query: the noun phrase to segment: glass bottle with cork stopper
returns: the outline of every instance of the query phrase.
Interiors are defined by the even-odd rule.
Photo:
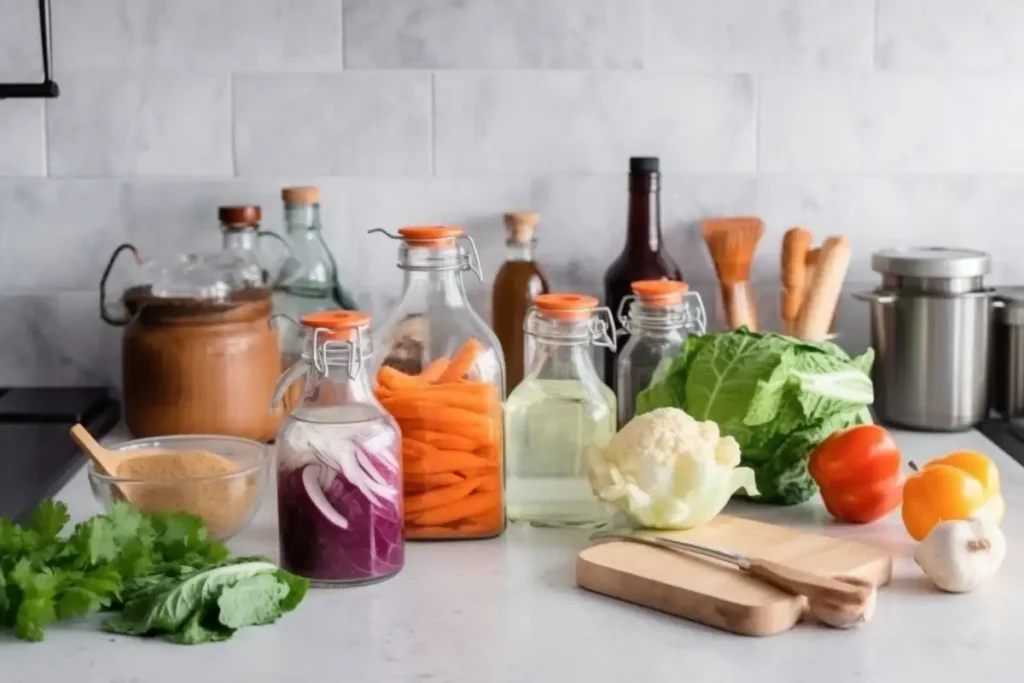
[[[537,295],[526,318],[525,330],[534,340],[536,346],[523,380],[506,401],[507,443],[507,502],[510,521],[555,527],[602,527],[611,516],[608,507],[594,496],[587,478],[587,459],[591,448],[604,446],[616,430],[616,398],[601,380],[593,363],[592,347],[596,345],[611,349],[615,348],[614,327],[611,310],[599,306],[597,298],[578,294],[560,293]]]
[[[492,318],[494,331],[497,335],[504,353],[507,376],[506,384],[508,392],[512,391],[521,380],[530,354],[530,338],[522,331],[525,318],[534,298],[549,291],[548,283],[534,259],[535,231],[540,215],[535,212],[518,212],[504,214],[504,222],[507,233],[505,261],[496,275],[492,295]]]
[[[617,363],[617,378],[618,422],[620,429],[635,415],[637,395],[653,383],[660,380],[690,334],[704,334],[706,330],[706,313],[699,293],[690,291],[687,283],[662,280],[645,280],[632,283],[633,294],[622,299],[617,315],[622,330],[627,331],[630,335],[619,356]]]
[[[279,542],[282,568],[323,585],[341,585],[377,582],[396,574],[404,565],[404,541],[402,531],[402,473],[398,425],[378,401],[370,385],[368,371],[373,348],[369,332],[370,316],[358,311],[325,311],[302,316],[303,356],[279,380],[271,407],[276,407],[292,385],[304,379],[301,398],[281,424],[277,438]]]
[[[322,236],[320,212],[320,193],[317,187],[286,187],[282,191],[287,242],[290,248],[290,254],[273,280],[275,313],[296,320],[309,313],[338,309],[353,310],[357,308],[352,298],[339,284],[336,264]],[[302,338],[295,326],[281,326],[280,331],[282,353],[287,366],[299,359],[302,346]]]
[[[612,311],[617,311],[623,298],[630,294],[631,283],[638,280],[666,280],[683,281],[683,276],[679,267],[665,249],[661,228],[660,203],[660,163],[658,157],[632,157],[630,161],[629,186],[629,198],[626,243],[623,250],[606,271],[604,281],[605,303]],[[613,349],[605,352],[604,370],[606,382],[615,390],[617,354]]]
[[[218,210],[218,217],[222,234],[222,251],[238,257],[241,262],[241,277],[246,284],[264,287],[270,278],[266,265],[266,260],[260,250],[259,240],[270,238],[280,243],[287,253],[289,248],[284,239],[272,231],[260,230],[261,208],[255,205],[238,205],[236,206],[221,206]]]
[[[400,241],[398,267],[405,273],[402,299],[375,332],[376,389],[382,405],[395,417],[401,429],[404,470],[406,539],[428,540],[486,538],[501,534],[505,526],[503,483],[504,461],[503,425],[504,367],[501,346],[487,324],[470,306],[463,283],[463,272],[470,270],[482,277],[475,243],[460,228],[448,226],[414,226],[401,228],[396,236],[379,229],[371,230]]]

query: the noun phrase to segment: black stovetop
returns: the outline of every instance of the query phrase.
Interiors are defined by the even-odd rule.
[[[1024,420],[1017,419],[1010,421],[999,418],[992,418],[982,423],[977,429],[1020,464],[1024,465]]]
[[[120,407],[106,389],[88,388],[0,389],[0,516],[24,522],[40,501],[55,494],[86,460],[69,437],[69,428],[77,422],[82,424],[97,438],[109,432],[120,419]]]

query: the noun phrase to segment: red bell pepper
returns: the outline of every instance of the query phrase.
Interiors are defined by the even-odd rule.
[[[885,516],[901,503],[904,477],[901,472],[901,453],[890,433],[878,425],[860,425],[836,432],[819,445],[810,458],[809,472],[818,485],[826,508],[833,517],[843,522],[861,524],[870,523]]]

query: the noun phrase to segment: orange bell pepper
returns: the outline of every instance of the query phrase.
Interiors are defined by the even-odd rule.
[[[836,432],[819,445],[808,462],[809,472],[818,485],[825,507],[833,517],[842,522],[861,524],[870,523],[885,516],[899,505],[902,495],[901,452],[889,432],[878,425],[860,425]]]
[[[911,463],[915,473],[908,478],[904,487],[902,516],[905,527],[914,539],[920,541],[941,521],[963,520],[975,517],[987,519],[996,524],[1000,523],[1005,511],[1005,503],[1001,494],[999,472],[994,463],[984,455],[975,451],[958,451],[929,462],[919,470]]]

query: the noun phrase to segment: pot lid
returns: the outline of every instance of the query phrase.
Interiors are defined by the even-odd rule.
[[[872,270],[885,275],[925,278],[966,278],[983,276],[990,272],[990,257],[984,252],[967,249],[936,247],[914,247],[879,250],[872,255]]]

